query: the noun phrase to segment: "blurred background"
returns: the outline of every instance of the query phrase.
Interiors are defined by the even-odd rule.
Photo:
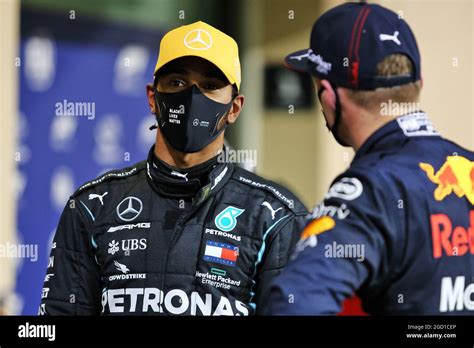
[[[345,2],[333,0],[58,0],[0,0],[0,91],[0,139],[2,192],[0,203],[0,314],[37,314],[51,241],[61,212],[76,187],[109,169],[125,167],[146,158],[146,153],[154,141],[154,133],[147,129],[154,121],[146,102],[145,83],[151,82],[161,36],[171,28],[202,20],[233,36],[239,44],[243,76],[242,93],[247,97],[243,113],[236,124],[227,131],[226,139],[233,148],[255,151],[257,156],[254,170],[261,175],[285,185],[296,193],[309,208],[320,201],[333,178],[349,166],[354,151],[339,146],[326,129],[310,80],[281,68],[285,54],[308,47],[311,27],[316,18],[327,9]],[[376,0],[408,21],[416,35],[421,52],[423,82],[422,105],[443,135],[470,149],[474,149],[473,86],[473,37],[474,0]],[[87,103],[89,113],[81,117],[58,117],[57,112],[68,102]]]

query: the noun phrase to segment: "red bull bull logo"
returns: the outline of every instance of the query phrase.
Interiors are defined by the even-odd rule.
[[[474,163],[462,156],[447,156],[446,161],[436,173],[432,165],[426,163],[420,162],[419,165],[422,170],[426,172],[429,180],[435,184],[438,185],[434,192],[434,197],[437,201],[441,201],[449,195],[453,193],[460,198],[465,197],[474,206]]]

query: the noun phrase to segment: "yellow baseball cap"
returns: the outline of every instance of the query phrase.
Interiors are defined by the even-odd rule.
[[[234,39],[208,24],[200,21],[187,25],[179,27],[168,32],[162,39],[160,43],[160,49],[154,75],[166,64],[175,59],[187,56],[194,56],[203,58],[212,63],[221,70],[231,84],[236,84],[238,90],[240,89],[241,77],[240,62],[238,52],[238,45]]]

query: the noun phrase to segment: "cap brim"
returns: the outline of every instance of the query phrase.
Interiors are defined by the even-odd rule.
[[[297,72],[310,73],[310,66],[309,62],[307,58],[309,55],[309,49],[304,49],[295,52],[286,56],[285,61],[285,66],[289,69]]]

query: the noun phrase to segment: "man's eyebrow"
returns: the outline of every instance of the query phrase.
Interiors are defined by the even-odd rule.
[[[207,70],[206,70],[203,75],[204,76],[208,78],[215,78],[220,80],[223,82],[227,82],[227,79],[223,73],[216,69],[211,68]],[[166,69],[160,74],[163,78],[163,76],[168,76],[172,74],[177,74],[186,76],[190,74],[190,71],[187,69],[182,67],[180,68],[174,68]]]
[[[221,82],[226,82],[227,80],[227,78],[219,71],[214,70],[216,69],[212,69],[206,72],[206,76],[210,78],[215,78],[221,80],[223,81]]]
[[[187,69],[183,68],[177,68],[175,69],[171,68],[169,69],[165,69],[167,70],[163,71],[161,75],[164,76],[170,75],[172,74],[189,75],[189,71]]]

